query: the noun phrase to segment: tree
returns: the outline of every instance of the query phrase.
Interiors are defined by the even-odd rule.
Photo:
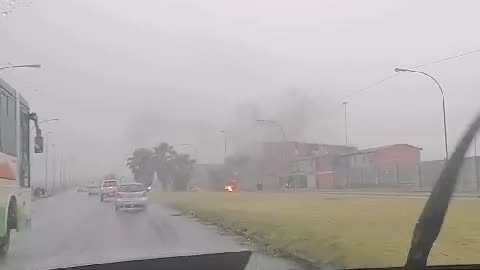
[[[177,155],[171,160],[170,165],[172,169],[173,175],[173,189],[176,191],[187,190],[188,183],[191,179],[192,173],[194,168],[195,160],[191,159],[188,154],[181,154]]]
[[[173,147],[167,143],[163,142],[153,148],[154,155],[153,158],[154,165],[158,181],[162,184],[163,190],[167,190],[169,184],[171,180],[173,173],[171,165],[171,161],[177,154]]]
[[[158,181],[162,184],[163,190],[167,190],[170,185],[175,191],[186,190],[189,182],[191,178],[195,162],[188,154],[178,154],[173,147],[167,143],[163,142],[153,148],[153,151],[147,148],[139,148],[134,151],[132,157],[128,158],[126,166],[131,170],[137,182],[141,182],[149,186],[152,184],[155,174],[156,174]]]
[[[136,182],[142,183],[147,186],[151,186],[154,178],[155,170],[153,156],[153,151],[149,149],[145,148],[139,148],[134,150],[132,157],[128,157],[126,166],[131,170],[133,175]]]

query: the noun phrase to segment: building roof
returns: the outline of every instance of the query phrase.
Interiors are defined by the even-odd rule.
[[[352,153],[344,154],[342,156],[356,155],[360,154],[371,153],[390,148],[402,146],[404,147],[408,147],[415,148],[419,150],[423,150],[422,148],[418,147],[408,144],[391,144],[393,145],[389,145],[371,148],[363,149],[357,151]]]
[[[336,147],[355,148],[356,148],[355,146],[351,145],[337,144],[319,143],[312,142],[294,141],[265,141],[260,143],[265,144],[282,144],[286,143],[290,144],[311,145],[323,146]]]

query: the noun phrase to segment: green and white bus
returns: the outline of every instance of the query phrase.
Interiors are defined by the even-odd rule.
[[[10,230],[23,231],[30,227],[31,220],[30,207],[31,201],[30,178],[30,120],[34,122],[36,130],[35,143],[35,152],[40,154],[43,150],[43,139],[39,128],[36,114],[30,112],[27,101],[16,91],[0,78],[0,257],[7,254],[10,242]]]

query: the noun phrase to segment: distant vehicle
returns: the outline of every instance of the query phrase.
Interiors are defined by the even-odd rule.
[[[77,192],[87,192],[88,190],[88,188],[84,186],[80,186],[77,188]]]
[[[146,189],[144,185],[140,183],[130,183],[126,184],[119,185],[116,195],[115,200],[115,210],[117,211],[123,209],[146,209],[148,204],[148,199],[147,194],[150,189]]]
[[[101,185],[100,188],[100,201],[104,201],[104,198],[109,197],[115,197],[116,193],[117,193],[117,189],[119,185],[119,181],[117,180],[104,180]]]
[[[100,187],[98,185],[92,184],[93,185],[88,185],[86,188],[86,189],[88,193],[88,195],[98,195],[100,192]]]

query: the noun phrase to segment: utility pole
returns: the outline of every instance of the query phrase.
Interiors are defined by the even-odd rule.
[[[61,154],[60,163],[60,178],[59,183],[60,181],[60,187],[63,189],[65,187],[64,178],[64,164],[63,153]]]
[[[440,91],[442,98],[442,103],[443,119],[444,137],[445,157],[445,161],[448,161],[449,156],[448,151],[448,143],[447,130],[446,115],[445,102],[445,98],[443,89],[436,79],[432,76],[422,71],[413,70],[400,68],[395,68],[395,72],[408,72],[421,74],[428,77],[434,81],[438,87]]]
[[[348,102],[344,101],[343,103],[344,107],[344,125],[345,145],[348,145],[347,128],[347,106]]]
[[[219,132],[223,133],[224,139],[224,164],[226,159],[227,153],[227,141],[226,132],[223,130],[222,130]]]
[[[53,134],[53,132],[47,132],[45,136],[45,191],[48,191],[48,186],[49,168],[48,164],[49,165],[48,161],[49,151],[48,136],[49,134]]]
[[[480,191],[480,185],[478,177],[478,172],[476,159],[477,153],[477,135],[475,135],[474,140],[474,151],[473,162],[474,178],[477,192]]]
[[[55,192],[56,182],[57,171],[56,164],[56,159],[55,144],[52,144],[53,162],[52,171],[53,169],[52,186],[52,192]]]
[[[262,119],[258,119],[255,121],[262,123],[268,123],[276,125],[279,129],[281,133],[283,140],[283,144],[281,148],[283,148],[283,165],[285,166],[284,171],[280,172],[279,178],[279,182],[282,182],[282,179],[288,182],[289,174],[290,157],[289,156],[289,147],[287,137],[284,129],[282,125],[278,122],[271,120]]]

